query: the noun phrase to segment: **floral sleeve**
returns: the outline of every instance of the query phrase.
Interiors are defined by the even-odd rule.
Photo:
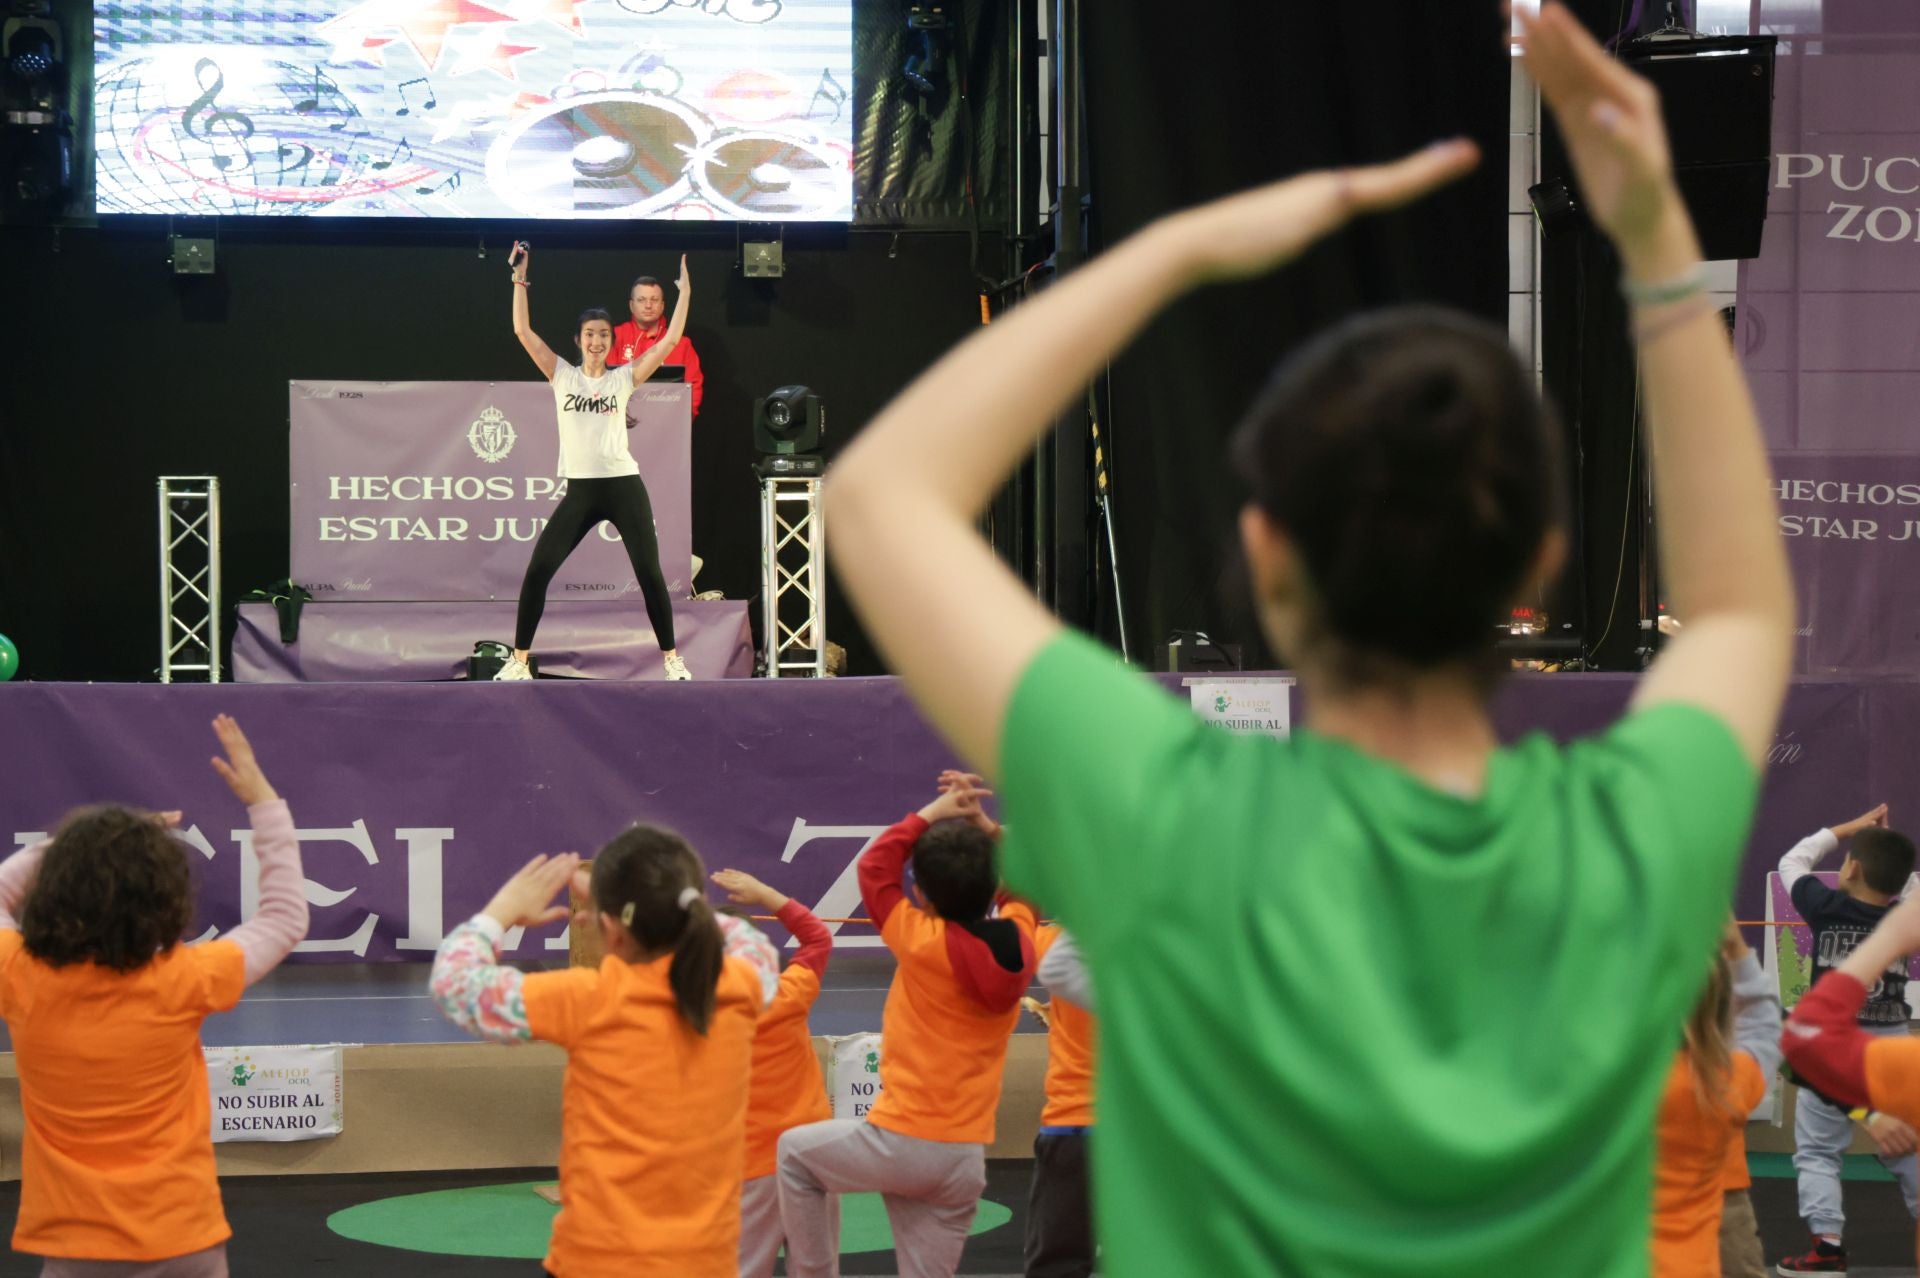
[[[443,941],[435,956],[431,978],[431,993],[441,1010],[454,1024],[484,1039],[506,1043],[529,1042],[533,1036],[523,994],[523,974],[516,969],[499,966],[497,948],[503,932],[496,921],[482,914],[454,929]]]

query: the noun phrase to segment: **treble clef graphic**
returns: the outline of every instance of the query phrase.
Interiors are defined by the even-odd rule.
[[[205,91],[187,106],[182,117],[182,127],[189,137],[208,143],[215,153],[212,160],[216,168],[225,171],[238,162],[243,168],[252,166],[251,154],[245,144],[255,131],[253,121],[244,113],[219,109],[214,102],[225,87],[224,74],[212,58],[201,58],[194,66],[195,82]],[[237,156],[223,153],[221,139],[237,150]],[[208,84],[204,74],[211,69],[213,74],[212,84]],[[217,129],[222,138],[214,136]]]

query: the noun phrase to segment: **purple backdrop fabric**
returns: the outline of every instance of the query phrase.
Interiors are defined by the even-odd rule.
[[[1908,36],[1851,36],[1822,30],[1821,9],[1798,0],[1756,0],[1757,29],[1791,32],[1780,39],[1773,122],[1774,169],[1762,255],[1740,265],[1737,335],[1778,475],[1782,521],[1800,594],[1800,672],[1895,673],[1920,669],[1920,431],[1915,430],[1915,405],[1920,402],[1920,115],[1913,86],[1920,83],[1920,47]]]
[[[565,490],[558,476],[558,434],[552,389],[545,383],[321,382],[290,382],[291,576],[318,600],[366,601],[515,599],[535,538]],[[629,443],[651,496],[663,573],[672,597],[691,593],[689,387],[652,382],[637,388],[629,404]],[[623,548],[611,525],[602,524],[570,558],[550,588],[553,598],[617,595],[637,588]]]
[[[637,684],[196,686],[0,684],[0,757],[9,760],[9,783],[0,794],[0,832],[23,844],[78,804],[108,799],[185,810],[201,868],[201,920],[230,928],[250,905],[252,876],[243,813],[205,762],[214,749],[208,720],[222,710],[240,718],[301,828],[314,925],[300,957],[317,960],[425,960],[445,930],[483,904],[497,883],[535,851],[594,850],[631,820],[660,822],[684,831],[712,867],[742,867],[832,918],[861,913],[852,862],[868,838],[929,798],[935,773],[955,762],[890,678]],[[1896,819],[1920,811],[1920,683],[1804,680],[1791,691],[1736,900],[1744,918],[1762,918],[1764,875],[1800,836],[1889,801]],[[1515,679],[1502,693],[1497,716],[1506,735],[1541,727],[1562,738],[1602,728],[1627,703],[1632,677],[1556,675]],[[530,959],[565,947],[560,928],[514,939],[512,953]],[[842,945],[878,945],[869,928],[840,928]]]
[[[232,650],[233,679],[239,683],[435,681],[466,678],[467,659],[476,640],[512,641],[515,605],[505,600],[476,602],[360,603],[309,603],[303,608],[297,643],[281,644],[277,614],[270,603],[239,604]],[[607,680],[663,681],[661,658],[637,592],[619,599],[551,603],[541,623],[536,654],[541,674]],[[750,678],[755,664],[747,601],[682,599],[674,601],[675,641],[696,679]]]

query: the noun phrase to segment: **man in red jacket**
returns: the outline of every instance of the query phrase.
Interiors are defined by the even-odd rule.
[[[616,367],[631,362],[661,339],[667,328],[664,306],[664,293],[660,282],[652,276],[642,276],[634,281],[629,294],[630,321],[616,327],[607,359],[607,367]],[[662,363],[669,365],[679,365],[685,368],[684,379],[691,389],[691,414],[697,418],[703,397],[703,375],[691,338],[684,335]]]

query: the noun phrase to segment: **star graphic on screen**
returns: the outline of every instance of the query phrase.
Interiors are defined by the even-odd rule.
[[[511,23],[517,20],[513,14],[470,0],[365,0],[321,26],[320,32],[335,45],[335,55],[329,61],[341,61],[345,56],[364,57],[367,38],[398,31],[429,71],[437,69],[450,29],[467,24]]]
[[[515,6],[515,11],[528,20],[542,19],[550,21],[576,35],[583,33],[583,26],[577,7],[581,0],[523,0]]]
[[[542,47],[510,43],[502,36],[488,44],[473,44],[462,49],[461,60],[453,67],[451,75],[460,76],[479,70],[491,70],[508,80],[518,82],[512,59],[537,50]]]

